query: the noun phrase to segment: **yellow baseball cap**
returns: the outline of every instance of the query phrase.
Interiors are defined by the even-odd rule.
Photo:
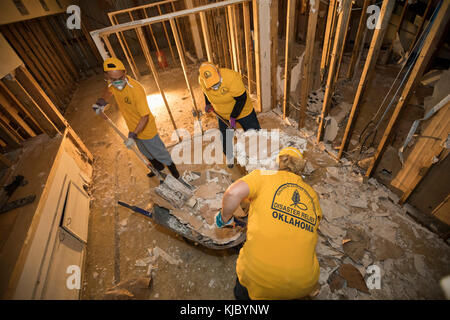
[[[302,155],[301,151],[296,148],[292,147],[287,147],[280,150],[280,151],[277,157],[277,162],[279,162],[279,157],[283,155],[288,155],[296,158],[303,159],[303,155]]]
[[[123,64],[119,59],[112,57],[105,60],[103,66],[105,72],[109,71],[118,70],[126,70]]]
[[[200,80],[207,89],[208,89],[219,82],[220,82],[220,75],[218,69],[213,63],[209,62],[205,62],[201,64],[199,68]]]

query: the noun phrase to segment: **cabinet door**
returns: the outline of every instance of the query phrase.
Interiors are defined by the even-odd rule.
[[[81,241],[87,244],[88,229],[89,211],[89,207],[90,199],[86,192],[77,185],[71,180],[68,191],[66,199],[63,218],[62,222],[62,226],[66,231],[70,233]]]
[[[61,299],[68,300],[79,299],[82,285],[82,267],[85,250],[85,245],[61,227],[58,230],[58,234],[55,243],[51,264],[48,271],[47,276],[42,294],[41,299]]]

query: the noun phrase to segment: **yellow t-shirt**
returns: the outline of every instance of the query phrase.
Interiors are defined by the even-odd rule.
[[[241,75],[233,70],[225,68],[220,68],[219,71],[222,78],[222,82],[220,87],[218,90],[206,89],[202,82],[198,79],[202,90],[205,94],[216,112],[222,117],[228,121],[231,113],[236,102],[234,98],[242,95],[246,90],[242,81]],[[253,107],[251,99],[247,91],[247,100],[241,113],[237,119],[240,119],[252,113]]]
[[[152,139],[157,133],[157,129],[155,119],[150,110],[147,100],[144,88],[140,83],[128,76],[128,85],[121,91],[112,86],[108,88],[113,94],[122,115],[128,127],[129,131],[134,131],[136,128],[140,120],[144,116],[149,115],[149,119],[146,126],[137,136],[140,139]]]
[[[240,283],[247,288],[251,299],[296,299],[306,296],[312,291],[318,280],[320,272],[319,266],[315,251],[318,236],[317,231],[322,215],[317,194],[308,184],[304,183],[301,177],[286,171],[267,171],[255,170],[240,179],[248,184],[250,191],[249,195],[250,205],[247,232],[247,240],[240,251],[236,266],[236,270]],[[263,173],[274,173],[269,175]]]

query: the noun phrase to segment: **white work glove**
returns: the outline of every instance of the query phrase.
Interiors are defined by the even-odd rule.
[[[126,147],[130,149],[135,144],[135,140],[131,138],[129,138],[125,140],[124,143]]]
[[[95,111],[97,115],[99,115],[104,112],[105,106],[106,108],[107,103],[103,98],[99,98],[96,102],[92,107],[94,111]]]

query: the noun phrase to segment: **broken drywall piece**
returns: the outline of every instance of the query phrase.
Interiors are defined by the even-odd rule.
[[[350,214],[350,211],[345,205],[339,204],[332,200],[328,199],[321,199],[323,198],[319,199],[320,205],[324,218],[328,220],[330,222],[335,219],[338,219],[346,216]]]
[[[418,254],[414,254],[414,266],[416,270],[421,276],[426,277],[427,275],[427,269],[425,261],[425,256]]]
[[[354,262],[359,263],[361,262],[364,256],[365,251],[369,246],[369,238],[363,230],[355,227],[354,227],[347,230],[347,235],[343,238],[350,240],[343,244],[343,249],[346,255],[350,257]]]
[[[325,119],[325,131],[324,136],[323,138],[324,142],[329,142],[334,141],[338,133],[339,127],[338,128],[338,123],[334,117],[328,116]]]
[[[339,274],[342,278],[346,280],[347,284],[348,287],[357,289],[358,290],[367,293],[369,293],[369,291],[362,275],[358,269],[354,266],[351,264],[343,264],[338,270]]]
[[[157,246],[153,248],[152,252],[152,256],[155,262],[158,257],[164,258],[163,259],[166,261],[170,264],[175,265],[177,265],[183,262],[181,259],[176,259],[174,258],[162,249],[159,247]]]

